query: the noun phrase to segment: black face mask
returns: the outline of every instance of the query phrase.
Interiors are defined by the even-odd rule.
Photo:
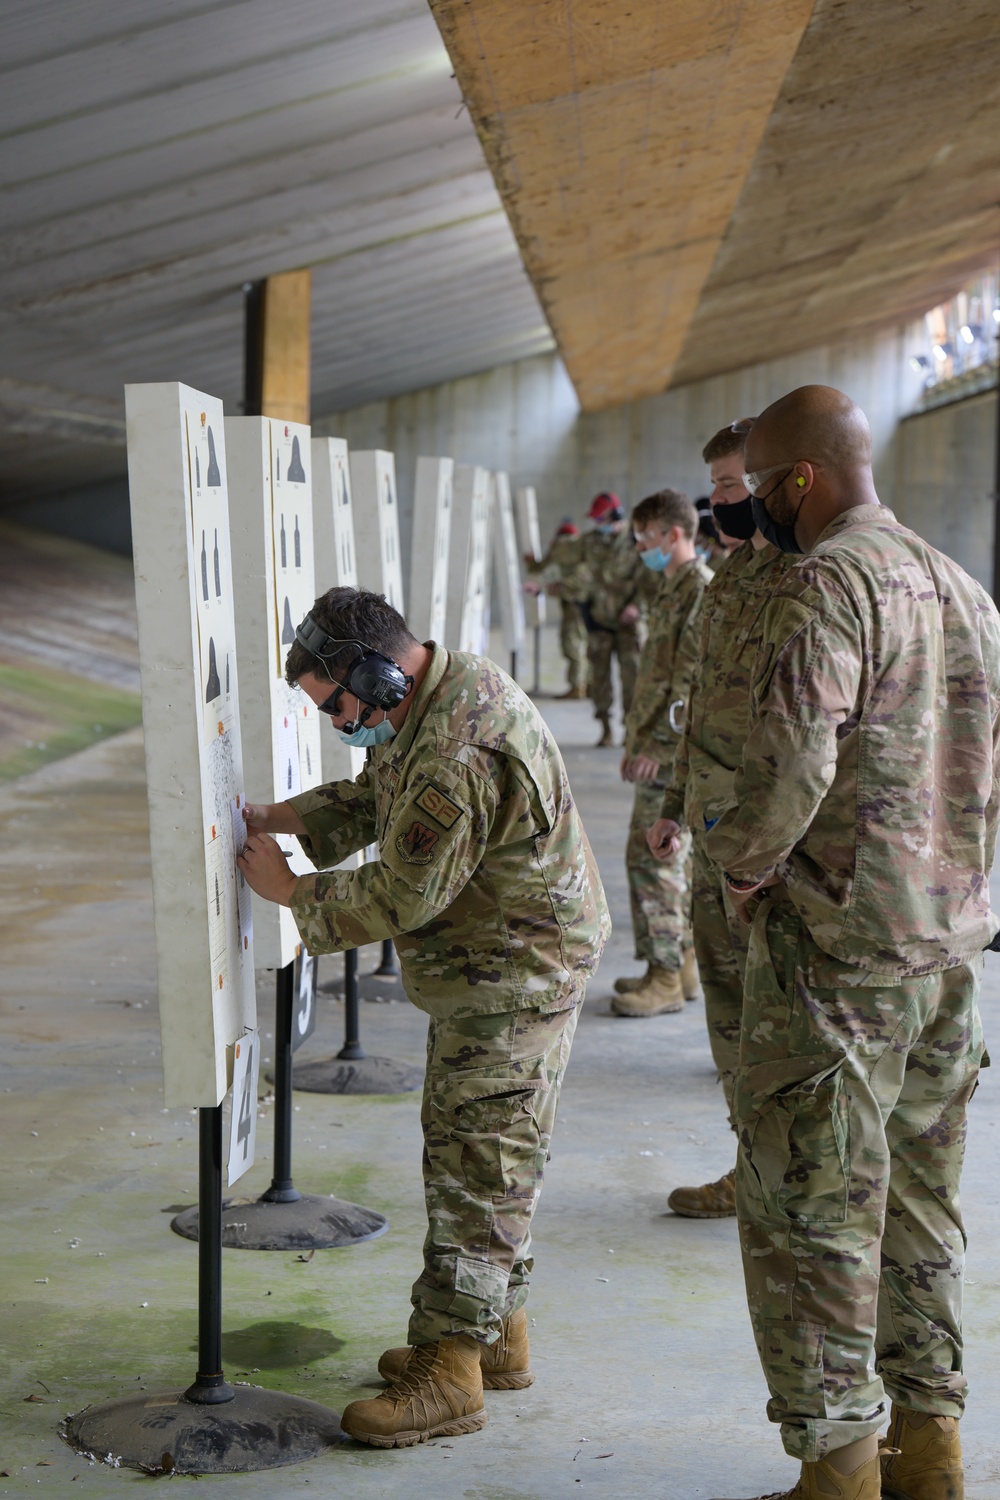
[[[743,541],[752,538],[757,524],[752,513],[752,502],[749,497],[743,500],[724,505],[712,505],[712,513],[717,529],[730,539]]]
[[[755,525],[765,540],[784,553],[793,554],[802,554],[803,550],[796,540],[795,526],[806,495],[801,495],[799,505],[791,524],[776,523],[767,510],[765,501],[773,495],[784,482],[786,475],[764,497],[752,496],[752,509]]]

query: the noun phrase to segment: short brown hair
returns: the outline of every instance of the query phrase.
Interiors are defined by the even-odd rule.
[[[709,463],[742,451],[747,437],[757,418],[747,417],[738,420],[719,430],[708,442],[702,450],[703,461]]]
[[[634,528],[643,529],[650,524],[658,524],[663,530],[677,525],[689,540],[693,539],[698,525],[697,511],[688,496],[682,492],[667,488],[647,496],[634,507],[631,520]]]
[[[417,643],[399,612],[382,595],[365,590],[341,586],[333,588],[316,600],[310,612],[316,623],[330,635],[345,643],[339,652],[334,645],[320,658],[296,640],[290,647],[285,666],[285,679],[294,687],[306,672],[335,681],[334,666],[345,675],[349,665],[361,655],[359,647],[372,649],[394,659]]]

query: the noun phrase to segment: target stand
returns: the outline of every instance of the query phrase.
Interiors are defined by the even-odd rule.
[[[389,1058],[367,1056],[360,1042],[360,1003],[358,979],[358,953],[355,948],[344,952],[345,1043],[335,1058],[307,1059],[294,1066],[293,1087],[304,1092],[361,1095],[396,1094],[413,1091],[422,1087],[424,1074],[421,1068]]]
[[[315,961],[303,951],[301,959],[276,972],[274,1172],[271,1185],[259,1198],[233,1198],[221,1204],[221,1231],[223,1248],[259,1250],[305,1250],[338,1248],[378,1238],[388,1229],[388,1220],[378,1212],[336,1197],[301,1193],[294,1185],[291,1166],[292,1128],[292,1059],[295,1043],[309,1035],[315,1020]],[[200,1206],[184,1210],[171,1221],[172,1230],[186,1239],[199,1239]]]
[[[193,1384],[185,1389],[135,1394],[89,1407],[67,1419],[61,1435],[77,1451],[91,1458],[155,1474],[218,1474],[264,1470],[316,1457],[346,1441],[335,1412],[317,1403],[288,1394],[252,1386],[228,1384],[222,1369],[222,1106],[199,1109],[199,1205],[205,1232],[199,1240],[198,1331],[198,1369]]]

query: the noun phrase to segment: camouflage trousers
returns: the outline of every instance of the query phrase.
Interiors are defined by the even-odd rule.
[[[731,1123],[734,1082],[738,1066],[743,1007],[743,994],[748,935],[729,899],[723,874],[708,857],[705,848],[705,832],[703,826],[693,832],[692,875],[692,913],[694,945],[705,1003],[705,1014],[712,1057],[721,1082]]]
[[[641,646],[641,636],[637,626],[620,626],[616,629],[596,629],[588,632],[588,648],[590,672],[590,693],[596,716],[603,717],[610,715],[613,702],[612,657],[617,654],[622,684],[623,713],[627,713],[631,705],[638,669]]]
[[[771,1398],[767,1408],[790,1455],[806,1462],[877,1430],[886,1418],[886,1394],[908,1410],[960,1417],[967,1383],[962,1372],[961,1306],[965,1237],[958,1196],[966,1132],[966,1107],[976,1084],[983,1048],[977,1001],[983,959],[920,977],[876,976],[832,959],[815,946],[786,897],[761,901],[751,929],[735,1112],[738,1123],[737,1210],[750,1315]]]
[[[625,854],[636,958],[674,971],[681,967],[683,952],[691,946],[691,837],[686,831],[682,834],[682,848],[668,862],[660,863],[650,853],[645,835],[658,816],[663,797],[663,783],[634,783],[634,798]]]
[[[468,1333],[489,1345],[499,1336],[501,1321],[526,1303],[531,1266],[530,1225],[541,1187],[562,1082],[577,1021],[578,1007],[571,993],[569,1009],[546,1013],[530,1010],[430,1022],[427,1067],[421,1116],[424,1139],[423,1174],[429,1227],[424,1246],[424,1268],[413,1288],[408,1343],[434,1342],[449,1334]]]
[[[560,647],[567,666],[568,686],[572,688],[581,687],[586,690],[589,680],[588,635],[580,609],[575,601],[563,600],[560,606]]]

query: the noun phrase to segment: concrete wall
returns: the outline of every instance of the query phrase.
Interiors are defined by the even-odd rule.
[[[718,428],[737,417],[756,413],[779,395],[803,383],[827,383],[845,390],[865,408],[873,429],[876,477],[883,501],[896,507],[898,495],[897,429],[901,416],[912,411],[919,399],[920,379],[908,366],[908,355],[921,347],[922,330],[916,326],[875,333],[863,341],[817,349],[697,383],[594,415],[582,415],[564,368],[556,355],[542,356],[401,397],[314,420],[314,432],[345,437],[352,448],[386,447],[395,452],[404,547],[408,546],[416,458],[422,454],[452,456],[456,461],[509,470],[512,484],[531,483],[537,487],[545,536],[565,513],[580,516],[596,491],[615,490],[629,504],[667,483],[696,495],[707,492],[707,473],[699,455],[703,444]]]
[[[995,445],[997,438],[997,393],[994,389],[904,419],[899,426],[897,444],[897,476],[898,512],[914,530],[955,559],[988,589],[992,584],[996,468]]]

